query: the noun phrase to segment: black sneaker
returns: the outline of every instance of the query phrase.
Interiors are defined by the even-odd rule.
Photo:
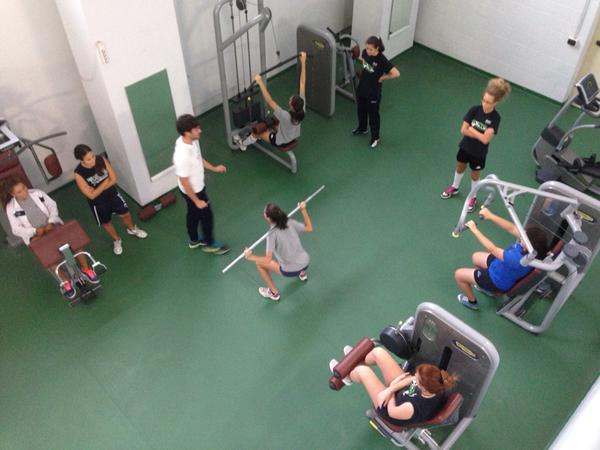
[[[356,136],[357,135],[364,135],[368,134],[368,130],[362,130],[357,127],[358,128],[353,129],[351,133],[351,134]]]
[[[207,253],[211,253],[217,255],[222,255],[228,253],[230,250],[230,248],[224,244],[220,243],[221,242],[214,241],[211,245],[207,245],[202,248],[203,251]]]
[[[201,240],[197,240],[199,241],[190,241],[188,242],[188,246],[190,249],[194,249],[198,247],[204,247],[208,244],[207,243]]]

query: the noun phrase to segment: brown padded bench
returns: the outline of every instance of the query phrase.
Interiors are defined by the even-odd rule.
[[[89,237],[77,221],[73,220],[69,220],[63,225],[56,225],[54,229],[49,233],[31,241],[29,247],[30,249],[40,262],[44,268],[48,268],[57,264],[63,260],[63,256],[58,249],[65,244],[69,244],[73,251],[79,250],[89,245],[91,241]]]
[[[401,426],[393,424],[387,421],[378,415],[378,419],[386,425],[390,429],[395,432],[402,432],[409,428],[428,428],[443,425],[463,403],[463,398],[461,394],[457,392],[453,392],[448,397],[444,405],[432,419],[424,422],[411,424],[408,426]]]

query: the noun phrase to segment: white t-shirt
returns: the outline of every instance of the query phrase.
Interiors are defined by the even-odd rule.
[[[198,141],[193,141],[191,145],[184,142],[180,135],[175,144],[173,158],[173,162],[175,169],[175,173],[178,178],[178,185],[180,190],[185,194],[180,178],[188,178],[195,194],[199,192],[205,187],[204,180],[204,172],[203,159]]]

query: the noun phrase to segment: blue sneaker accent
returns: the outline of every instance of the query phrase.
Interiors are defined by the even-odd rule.
[[[468,308],[474,310],[479,310],[477,302],[471,303],[468,299],[464,294],[458,294],[457,299],[459,303]]]
[[[216,241],[213,241],[213,243],[209,245],[205,245],[202,250],[207,253],[210,253],[218,255],[222,255],[229,252],[230,248],[224,244],[220,242]]]

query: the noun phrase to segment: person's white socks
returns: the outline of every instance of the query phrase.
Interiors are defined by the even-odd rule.
[[[478,179],[477,181],[471,180],[471,181],[471,191],[475,189],[477,187],[480,182]]]
[[[462,179],[464,175],[464,172],[460,174],[459,173],[455,171],[454,178],[452,185],[455,189],[458,189],[460,185]]]
[[[244,139],[242,143],[244,146],[248,146],[253,144],[258,140],[251,134],[246,138]]]

